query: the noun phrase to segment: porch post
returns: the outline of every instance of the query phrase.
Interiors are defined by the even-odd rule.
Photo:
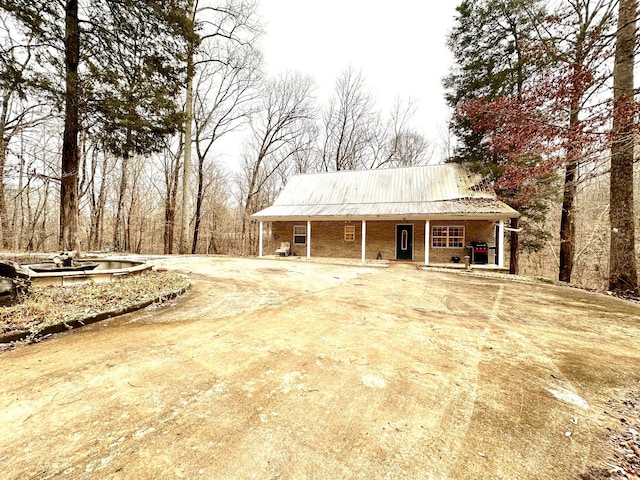
[[[504,242],[505,228],[504,221],[502,218],[499,222],[498,248],[499,255],[498,256],[498,268],[504,268]]]
[[[425,258],[424,262],[425,266],[429,266],[429,257],[430,237],[429,239],[430,233],[430,221],[426,219],[425,226]]]
[[[263,257],[263,223],[261,220],[259,223],[259,256],[260,258]]]
[[[311,222],[309,219],[307,222],[307,259],[311,259]]]
[[[365,263],[366,259],[366,220],[362,220],[362,234],[361,255],[361,259],[362,263]]]

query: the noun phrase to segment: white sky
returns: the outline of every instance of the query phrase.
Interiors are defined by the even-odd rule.
[[[378,100],[378,107],[389,109],[396,97],[405,98],[412,97],[418,101],[418,109],[412,126],[430,140],[438,142],[440,138],[438,129],[445,127],[448,113],[441,81],[448,71],[452,58],[445,44],[447,34],[451,28],[458,0],[442,0],[434,2],[423,0],[398,0],[392,1],[366,0],[260,0],[260,11],[266,30],[261,46],[268,74],[275,75],[287,70],[310,74],[318,85],[318,99],[322,104],[331,94],[337,77],[350,63],[357,70],[361,70],[371,91]]]

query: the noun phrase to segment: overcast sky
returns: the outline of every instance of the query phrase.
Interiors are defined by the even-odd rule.
[[[446,36],[451,28],[458,0],[443,0],[432,2],[421,0],[396,0],[392,2],[376,0],[260,0],[260,12],[267,31],[261,43],[267,72],[273,75],[289,70],[310,74],[317,81],[319,102],[329,97],[339,74],[349,65],[361,70],[372,92],[378,100],[380,108],[389,108],[396,97],[406,98],[413,97],[420,103],[414,122],[414,127],[430,140],[439,141],[438,128],[446,125],[447,112],[441,80],[447,74],[452,58],[445,44]]]

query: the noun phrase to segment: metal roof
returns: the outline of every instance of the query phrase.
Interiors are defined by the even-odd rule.
[[[272,206],[256,213],[251,217],[265,221],[300,220],[304,219],[333,220],[363,218],[390,219],[416,217],[459,218],[463,217],[478,218],[506,218],[519,216],[518,212],[498,200],[492,188],[484,182],[482,177],[457,164],[438,165],[359,171],[346,171],[300,175],[291,178]]]

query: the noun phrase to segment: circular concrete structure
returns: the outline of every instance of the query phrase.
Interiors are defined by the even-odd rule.
[[[112,259],[87,259],[75,262],[73,267],[58,267],[52,262],[46,262],[22,265],[30,275],[33,284],[58,286],[70,285],[79,283],[98,282],[108,282],[122,276],[139,273],[152,268],[150,264],[139,261]]]

